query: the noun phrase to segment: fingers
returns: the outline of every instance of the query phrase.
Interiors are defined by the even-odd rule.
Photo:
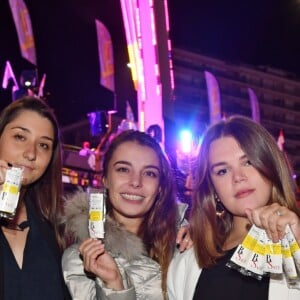
[[[7,161],[0,160],[0,185],[4,183],[7,169],[8,169],[13,166],[11,164],[6,162]]]
[[[96,276],[100,278],[108,288],[116,290],[120,290],[124,289],[122,277],[118,267],[115,261],[112,256],[105,251],[104,244],[99,240],[91,239],[91,238],[84,241],[79,247],[79,251],[82,257],[85,271],[92,273]]]
[[[277,203],[273,203],[273,204],[252,210],[248,209],[245,212],[247,216],[251,223],[261,228],[265,229],[268,236],[273,242],[277,242],[282,239],[285,235],[286,227],[288,224],[292,226],[296,223],[299,227],[299,219],[294,212],[285,207],[280,205]]]
[[[186,236],[188,234],[189,230],[189,226],[187,225],[180,227],[177,233],[176,242],[178,244],[180,244]]]
[[[95,273],[97,268],[97,258],[105,252],[104,245],[101,241],[102,240],[91,239],[87,239],[80,245],[79,250],[80,253],[82,257],[84,265],[84,267],[86,271]]]
[[[184,238],[179,244],[179,250],[180,252],[184,252],[186,250],[190,249],[193,245],[193,241],[189,238]]]
[[[191,239],[189,232],[189,226],[187,225],[180,228],[177,234],[176,242],[178,246],[179,251],[182,252],[192,247],[193,246],[193,242]]]

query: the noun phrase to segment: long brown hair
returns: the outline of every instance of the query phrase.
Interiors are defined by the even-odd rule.
[[[177,216],[177,208],[175,198],[172,171],[169,163],[159,144],[149,135],[145,133],[133,130],[129,130],[123,132],[114,138],[105,154],[103,164],[103,176],[107,178],[109,163],[116,149],[122,144],[129,141],[137,143],[140,145],[148,147],[154,150],[159,160],[160,168],[160,181],[159,192],[152,207],[144,219],[139,229],[138,235],[143,241],[150,257],[157,261],[160,264],[162,273],[162,287],[165,294],[166,288],[166,280],[167,270],[173,254],[175,245],[177,228],[176,226]],[[112,206],[109,199],[109,192],[108,190],[107,209],[107,213],[113,217],[112,210]]]
[[[44,174],[36,181],[27,187],[27,193],[31,195],[32,199],[29,199],[35,201],[34,205],[38,214],[43,218],[47,220],[54,229],[57,241],[62,250],[63,244],[63,239],[58,227],[57,216],[61,213],[62,207],[62,163],[61,146],[59,128],[56,118],[51,108],[44,101],[34,97],[26,96],[13,102],[2,111],[0,117],[0,136],[1,136],[7,124],[11,122],[20,115],[24,111],[34,111],[51,122],[54,133],[54,140],[52,156],[49,164]]]
[[[295,185],[292,176],[290,166],[285,155],[280,151],[274,138],[264,127],[248,118],[241,116],[233,116],[225,120],[223,120],[211,126],[204,135],[199,154],[197,158],[194,177],[195,181],[190,223],[191,227],[191,235],[194,242],[194,247],[198,263],[200,267],[209,267],[215,264],[217,258],[223,255],[222,247],[231,229],[232,221],[232,215],[225,210],[223,218],[216,217],[216,203],[214,189],[210,176],[208,159],[210,146],[213,141],[225,136],[231,136],[236,140],[251,162],[258,172],[270,181],[273,187],[270,203],[278,202],[292,210],[300,216],[299,208],[297,208],[295,194]]]

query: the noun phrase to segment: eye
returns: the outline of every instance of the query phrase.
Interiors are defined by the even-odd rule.
[[[228,173],[229,169],[228,171],[228,168],[222,167],[216,167],[212,169],[212,174],[213,174],[217,176],[222,176]]]
[[[42,149],[47,150],[48,150],[52,148],[51,145],[50,145],[46,143],[40,143],[39,145]]]
[[[228,171],[226,168],[222,168],[224,169],[220,169],[216,171],[216,174],[219,176],[225,175]]]
[[[247,160],[245,163],[246,166],[252,166],[252,164],[250,160]]]
[[[145,176],[156,178],[159,177],[159,173],[156,171],[150,170],[146,170],[144,173]]]
[[[130,170],[126,167],[123,166],[121,167],[116,168],[116,171],[122,173],[128,173],[129,171]]]
[[[15,134],[14,137],[16,140],[24,141],[25,139],[25,137],[23,135],[19,134]]]
[[[250,160],[248,159],[246,159],[242,161],[242,165],[245,166],[252,166],[252,164]]]

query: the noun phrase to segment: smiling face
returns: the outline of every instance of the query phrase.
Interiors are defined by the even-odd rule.
[[[247,156],[233,137],[227,136],[215,140],[211,143],[209,151],[209,159],[210,175],[217,194],[224,206],[235,216],[245,217],[244,209],[248,208],[252,209],[266,205],[271,197],[272,184],[253,167]]]
[[[44,173],[47,168],[52,156],[54,137],[54,132],[52,124],[48,119],[41,116],[36,112],[29,110],[22,110],[16,118],[6,125],[0,138],[0,159],[15,166],[19,166],[24,168],[23,177],[23,185],[27,185],[32,183],[39,179]]]
[[[124,224],[134,220],[140,224],[142,221],[144,216],[151,208],[155,200],[159,190],[160,176],[160,169],[159,160],[154,150],[149,147],[141,145],[135,142],[128,141],[119,145],[115,150],[109,162],[107,174],[103,181],[105,186],[109,192],[109,197],[115,218],[120,222]]]

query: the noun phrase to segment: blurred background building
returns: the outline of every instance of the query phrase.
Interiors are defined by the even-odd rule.
[[[225,117],[235,114],[239,114],[252,117],[251,104],[249,94],[249,88],[253,90],[257,96],[260,113],[260,123],[269,130],[275,139],[279,139],[281,129],[284,134],[284,150],[290,159],[295,170],[295,174],[300,175],[300,81],[293,74],[283,71],[263,66],[255,67],[244,65],[236,65],[231,63],[181,49],[173,49],[173,57],[175,84],[175,90],[176,100],[174,104],[177,123],[178,128],[188,125],[192,130],[197,131],[199,135],[209,123],[209,113],[207,89],[203,71],[209,71],[214,74],[218,81],[220,89],[221,99],[221,113]]]

